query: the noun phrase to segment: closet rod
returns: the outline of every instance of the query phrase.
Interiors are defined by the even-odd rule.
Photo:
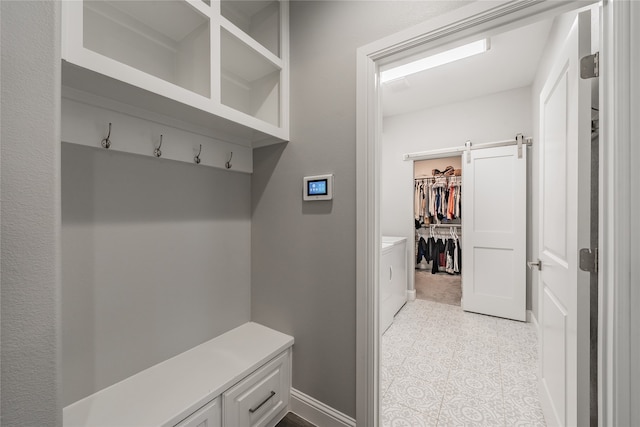
[[[427,226],[426,225],[422,228],[428,228],[432,226],[435,227],[445,227],[443,228],[450,227],[455,227],[459,228],[462,227],[462,224],[431,224]]]
[[[444,155],[453,155],[467,151],[467,147],[461,146],[462,147],[457,147],[434,150],[404,154],[404,160],[422,160],[440,158]],[[498,141],[479,144],[471,145],[471,150],[489,148],[504,146],[514,145],[518,144],[516,139],[512,139],[510,140]],[[533,139],[532,137],[525,137],[523,145],[531,146]]]
[[[422,177],[414,178],[414,181],[433,180],[436,180],[442,178],[448,178],[462,179],[462,176],[458,175],[444,175],[442,176],[426,176]]]

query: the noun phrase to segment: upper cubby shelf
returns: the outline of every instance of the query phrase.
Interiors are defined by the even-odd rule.
[[[281,34],[278,30],[280,26],[280,1],[241,1],[223,0],[220,4],[220,11],[222,16],[254,40],[258,42],[276,56],[280,58],[280,40]]]
[[[211,91],[210,71],[211,67],[210,20],[185,2],[165,1],[156,2],[140,1],[85,1],[83,7],[83,42],[84,48],[121,63],[206,97],[210,97]]]
[[[256,54],[254,50],[223,28],[221,34],[221,100],[223,104],[254,117],[277,126],[280,126],[280,97],[281,67],[264,57]]]
[[[288,140],[288,115],[288,3],[271,0],[246,1],[160,0],[86,0],[63,2],[63,85],[185,121],[220,132],[220,138],[233,143],[255,147]]]

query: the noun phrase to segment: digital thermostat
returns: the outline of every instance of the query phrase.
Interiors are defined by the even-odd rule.
[[[327,200],[331,200],[333,196],[333,174],[326,174],[328,175],[323,175],[304,177],[303,182],[303,200],[308,201]]]

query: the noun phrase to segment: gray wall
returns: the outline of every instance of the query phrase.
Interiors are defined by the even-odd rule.
[[[71,403],[250,320],[250,175],[178,162],[159,160],[150,156],[139,156],[63,143],[62,157],[62,351],[63,406]]]
[[[636,404],[640,401],[640,366],[637,362],[640,358],[640,314],[638,308],[640,304],[640,250],[640,226],[634,215],[640,210],[640,167],[640,148],[637,143],[631,143],[629,160],[631,184],[629,191],[631,198],[629,207],[630,213],[630,251],[631,267],[629,283],[636,284],[629,289],[631,313],[629,336],[630,344],[630,353],[629,357],[631,368],[630,376],[631,380],[630,402],[637,402],[632,404],[630,418],[632,425],[640,425],[640,405]],[[630,20],[632,32],[630,50],[630,58],[631,70],[640,65],[640,5],[636,2],[631,5],[631,16]],[[630,117],[640,117],[640,84],[637,78],[630,81]],[[640,121],[634,120],[631,135],[636,136],[640,131]]]
[[[2,426],[61,426],[62,415],[59,403],[59,241],[60,201],[59,168],[60,64],[59,3],[51,1],[1,1],[0,5],[1,81],[1,154],[1,280],[1,334],[2,340],[0,358],[2,390],[0,412]]]
[[[252,319],[295,336],[293,363],[293,387],[350,416],[355,416],[356,302],[355,264],[357,247],[356,236],[355,146],[356,128],[356,61],[355,52],[358,47],[462,5],[461,2],[441,1],[393,2],[371,1],[295,1],[290,4],[291,19],[291,143],[263,148],[254,151],[254,173],[252,178]],[[335,173],[334,201],[302,203],[302,176],[322,173]]]

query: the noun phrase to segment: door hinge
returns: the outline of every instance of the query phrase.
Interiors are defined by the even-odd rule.
[[[580,75],[582,79],[588,79],[596,77],[599,77],[599,51],[594,54],[590,55],[581,58],[580,63]]]
[[[584,248],[580,249],[579,256],[579,268],[583,271],[594,273],[598,273],[598,248],[594,248],[592,251],[590,248]]]

